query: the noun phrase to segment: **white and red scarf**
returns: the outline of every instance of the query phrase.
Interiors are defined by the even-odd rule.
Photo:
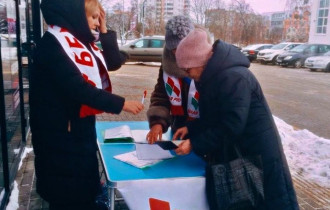
[[[181,92],[183,80],[169,75],[167,73],[163,72],[163,78],[167,94],[171,103],[171,111],[172,115],[183,116],[184,112],[182,104],[182,96]],[[199,94],[195,86],[194,80],[191,80],[189,87],[188,99],[187,104],[187,111],[189,118],[196,119],[194,118],[199,118],[199,107],[198,102],[199,98]]]
[[[95,87],[102,89],[102,80],[100,75],[100,71],[106,71],[106,66],[105,61],[101,52],[94,42],[90,45],[93,52],[102,63],[103,67],[99,69],[96,58],[93,55],[87,48],[87,47],[65,29],[54,25],[48,26],[48,32],[50,32],[59,42],[67,55],[77,67],[81,73],[83,78],[89,83]],[[81,118],[101,113],[103,113],[103,111],[92,108],[86,105],[82,105],[80,111],[80,116]],[[103,88],[111,93],[111,82],[109,76],[107,72],[102,72],[103,78],[105,74],[108,86],[108,87]]]

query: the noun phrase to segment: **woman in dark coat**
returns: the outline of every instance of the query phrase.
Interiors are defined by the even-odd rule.
[[[213,160],[213,163],[221,163],[223,160],[223,145],[225,140],[230,142],[238,144],[243,156],[254,156],[261,155],[264,172],[264,182],[265,202],[259,206],[259,209],[271,209],[278,210],[293,209],[298,209],[296,197],[287,162],[283,150],[280,138],[270,110],[257,80],[249,70],[249,61],[234,47],[219,40],[214,43],[213,48],[206,40],[206,34],[204,30],[196,29],[190,32],[186,38],[181,41],[176,52],[176,57],[178,66],[185,69],[191,78],[195,80],[197,89],[200,94],[200,118],[192,122],[186,127],[179,129],[175,134],[173,138],[182,138],[189,133],[189,139],[183,142],[176,151],[179,154],[187,154],[192,150],[199,155],[204,157],[208,160]],[[208,198],[211,209],[217,209],[216,204],[209,193]],[[209,188],[207,182],[207,192]]]
[[[31,74],[30,99],[31,110],[30,115],[32,139],[35,155],[35,166],[37,182],[37,191],[50,205],[50,209],[98,209],[95,205],[95,199],[100,187],[100,180],[98,170],[97,150],[95,124],[95,115],[104,111],[118,114],[123,110],[135,114],[143,110],[143,105],[136,101],[127,101],[123,98],[111,93],[111,82],[107,70],[114,70],[120,68],[121,62],[115,32],[106,30],[104,11],[97,0],[43,0],[41,4],[43,15],[48,26],[48,30],[38,44],[34,59],[35,64]],[[99,37],[102,45],[103,53],[95,46],[94,40]]]

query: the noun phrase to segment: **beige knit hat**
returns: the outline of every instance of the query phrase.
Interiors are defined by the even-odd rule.
[[[197,28],[189,33],[179,44],[178,46],[175,54],[177,63],[180,68],[186,68],[199,67],[203,66],[207,63],[209,59],[212,54],[212,46],[208,41],[208,36],[206,31]]]

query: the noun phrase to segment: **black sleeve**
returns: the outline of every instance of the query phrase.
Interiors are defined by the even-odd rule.
[[[63,96],[71,98],[77,101],[78,103],[87,105],[93,108],[117,114],[120,113],[123,107],[125,100],[123,97],[113,94],[101,89],[99,89],[86,82],[81,73],[76,66],[66,54],[59,43],[57,41],[52,35],[49,35],[47,45],[41,46],[36,55],[36,64],[40,70],[47,70],[47,74],[49,74],[49,79],[54,81],[50,84],[54,84],[59,91]]]
[[[108,32],[103,34],[104,33],[100,33],[100,40],[102,47],[103,51],[103,55],[107,66],[107,69],[110,71],[116,70],[120,68],[123,61],[123,57],[120,52],[118,46],[116,32],[111,30],[108,30]]]
[[[219,81],[216,89],[217,95],[217,100],[214,102],[217,103],[217,110],[211,110],[219,114],[217,123],[207,125],[201,120],[194,121],[188,125],[188,129],[193,149],[198,155],[203,155],[218,151],[224,139],[232,141],[238,138],[242,133],[246,125],[247,117],[248,117],[251,99],[251,90],[248,81],[243,77],[231,74]]]

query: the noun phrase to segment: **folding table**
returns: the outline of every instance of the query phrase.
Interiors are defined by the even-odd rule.
[[[149,182],[149,180],[155,181],[165,179],[173,179],[173,180],[189,178],[203,179],[202,182],[204,182],[205,167],[205,163],[203,160],[193,153],[183,156],[177,156],[171,159],[165,160],[152,166],[142,169],[137,168],[114,158],[113,157],[117,155],[133,151],[135,150],[135,143],[103,143],[104,140],[103,135],[105,129],[123,125],[127,125],[132,129],[147,130],[149,129],[147,121],[122,121],[120,122],[97,122],[96,125],[98,145],[101,158],[105,171],[106,178],[109,186],[110,186],[110,193],[111,209],[114,210],[114,205],[115,195],[114,191],[118,184],[130,181],[142,181]],[[205,198],[200,198],[205,204]]]

